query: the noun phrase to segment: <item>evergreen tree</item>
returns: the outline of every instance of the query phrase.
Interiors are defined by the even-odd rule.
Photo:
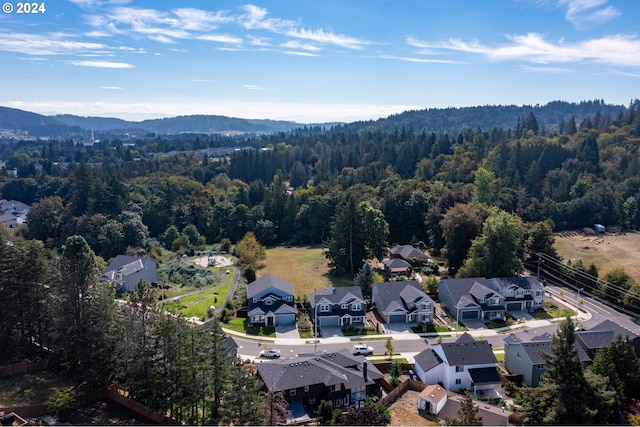
[[[473,397],[471,393],[467,390],[465,390],[464,395],[457,413],[457,418],[445,420],[445,424],[449,426],[471,426],[482,425],[482,418],[478,417],[477,413],[479,409],[477,406],[474,406]]]
[[[560,325],[557,331],[553,336],[550,346],[550,353],[542,353],[546,365],[542,380],[543,383],[555,386],[555,397],[552,410],[557,418],[553,421],[559,424],[584,424],[589,423],[595,414],[588,406],[589,398],[589,388],[585,378],[582,363],[579,359],[575,339],[575,325],[571,318],[567,317]]]
[[[375,272],[373,270],[370,263],[365,262],[362,268],[354,278],[355,283],[361,288],[363,296],[367,298],[371,296],[371,286],[373,285]]]
[[[229,393],[225,403],[225,411],[224,424],[229,425],[252,425],[256,426],[265,424],[267,420],[264,408],[266,403],[265,396],[259,392],[263,385],[259,378],[255,375],[254,368],[239,361],[235,361],[231,369],[231,375],[233,379]]]

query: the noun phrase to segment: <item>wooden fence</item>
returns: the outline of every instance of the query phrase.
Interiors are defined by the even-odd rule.
[[[386,406],[389,406],[400,396],[408,389],[415,391],[422,391],[427,385],[423,383],[414,379],[409,379],[404,381],[399,385],[392,390],[386,395],[380,399],[380,403]],[[383,387],[386,389],[385,385],[386,381],[383,378],[382,383]]]
[[[23,374],[32,372],[43,371],[46,367],[46,361],[38,361],[36,362],[26,362],[0,367],[0,378],[10,376],[16,374]]]

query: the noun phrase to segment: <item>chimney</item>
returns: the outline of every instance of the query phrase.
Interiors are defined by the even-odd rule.
[[[366,360],[365,360],[363,364],[363,378],[366,383],[368,381],[367,374],[367,366],[368,364]]]

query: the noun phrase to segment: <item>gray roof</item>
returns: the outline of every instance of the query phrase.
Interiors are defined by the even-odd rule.
[[[136,285],[139,280],[143,280],[150,283],[157,283],[157,263],[153,258],[145,257],[122,255],[117,255],[102,274],[100,278],[101,281],[115,281],[118,273],[122,274],[126,282],[132,286]]]
[[[474,384],[478,385],[495,384],[501,384],[502,380],[498,372],[496,367],[486,367],[482,368],[475,368],[469,369],[469,373],[472,380]]]
[[[629,337],[630,341],[640,336],[638,334],[626,328],[619,324],[614,322],[608,319],[591,328],[592,331],[602,331],[609,330],[614,332],[616,336]]]
[[[376,293],[378,297],[377,302],[377,309],[383,312],[388,312],[391,307],[395,308],[401,305],[406,311],[411,311],[406,303],[411,301],[418,303],[424,301],[434,305],[435,303],[422,289],[420,285],[416,280],[410,281],[388,282],[380,282],[373,285],[375,289],[374,296]]]
[[[439,356],[435,353],[431,347],[430,347],[414,356],[414,360],[415,364],[420,366],[425,372],[437,366],[442,363],[442,361]]]
[[[288,282],[275,276],[269,274],[247,285],[247,297],[252,298],[270,289],[275,289],[280,291],[285,294],[291,295],[295,295],[292,285]]]
[[[450,366],[487,364],[497,362],[492,349],[488,341],[477,341],[469,334],[465,332],[459,339],[452,343],[446,343],[440,344],[446,359]]]
[[[408,262],[403,259],[399,258],[394,258],[387,260],[384,264],[385,268],[391,269],[404,268],[409,268],[412,266]]]
[[[523,350],[527,355],[531,361],[532,364],[547,364],[540,352],[551,353],[550,344],[551,346],[551,338],[550,338],[546,340],[537,339],[527,342],[520,343]],[[579,360],[582,362],[589,362],[591,359],[584,349],[580,346],[576,345]],[[533,337],[536,338],[542,338],[540,337]]]
[[[533,290],[542,288],[542,286],[535,277],[526,276],[528,277],[517,277],[495,278],[488,279],[482,277],[445,279],[439,282],[446,287],[450,294],[453,301],[458,305],[464,296],[471,294],[473,288],[473,295],[487,293],[486,288],[494,291],[502,295],[502,291],[511,285],[517,286],[523,289],[529,289]],[[478,285],[484,287],[479,289]]]
[[[533,276],[525,276],[523,277],[504,277],[498,278],[486,279],[486,285],[497,290],[499,290],[494,288],[496,284],[502,289],[505,289],[511,286],[515,286],[525,290],[531,290],[542,289],[543,287],[537,278]]]
[[[404,245],[402,246],[398,246],[390,249],[389,252],[392,254],[401,256],[404,260],[413,259],[417,259],[427,261],[430,259],[425,253],[418,249],[410,245]]]
[[[319,301],[325,299],[333,304],[337,304],[350,294],[357,299],[364,301],[361,288],[357,286],[349,286],[347,287],[328,287],[318,291],[309,294],[309,299],[312,308],[316,305],[316,301]]]
[[[321,352],[306,354],[302,354],[298,357],[290,359],[283,359],[262,362],[256,364],[258,373],[269,390],[282,391],[318,384],[328,386],[340,384],[346,384],[350,388],[373,384],[383,378],[383,374],[371,363],[366,362],[366,358],[359,356],[354,356],[348,351],[344,349],[337,352],[325,353]],[[365,361],[367,365],[367,379],[364,378],[363,368]]]
[[[510,424],[509,421],[509,417],[512,413],[511,411],[505,410],[481,401],[474,400],[473,405],[479,409],[475,417],[482,419],[482,426],[502,426]],[[458,418],[458,412],[464,395],[454,394],[450,393],[444,406],[438,414],[438,418],[443,419],[454,419]]]
[[[592,330],[588,331],[580,331],[576,332],[576,339],[583,343],[586,348],[595,350],[609,346],[613,342],[615,341],[615,332],[610,330],[604,331],[595,331]]]

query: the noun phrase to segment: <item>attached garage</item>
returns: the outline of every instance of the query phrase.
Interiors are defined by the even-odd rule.
[[[512,303],[507,303],[507,311],[522,311],[522,303],[520,302],[510,302]]]
[[[464,311],[460,313],[461,315],[461,319],[478,319],[479,317],[479,311],[477,310],[470,310],[468,311]]]
[[[406,313],[396,313],[392,314],[389,314],[388,323],[404,323],[406,320]]]
[[[339,317],[337,316],[329,316],[323,317],[325,316],[321,317],[318,317],[318,324],[321,328],[322,326],[329,327],[336,327],[340,326],[339,323]]]

